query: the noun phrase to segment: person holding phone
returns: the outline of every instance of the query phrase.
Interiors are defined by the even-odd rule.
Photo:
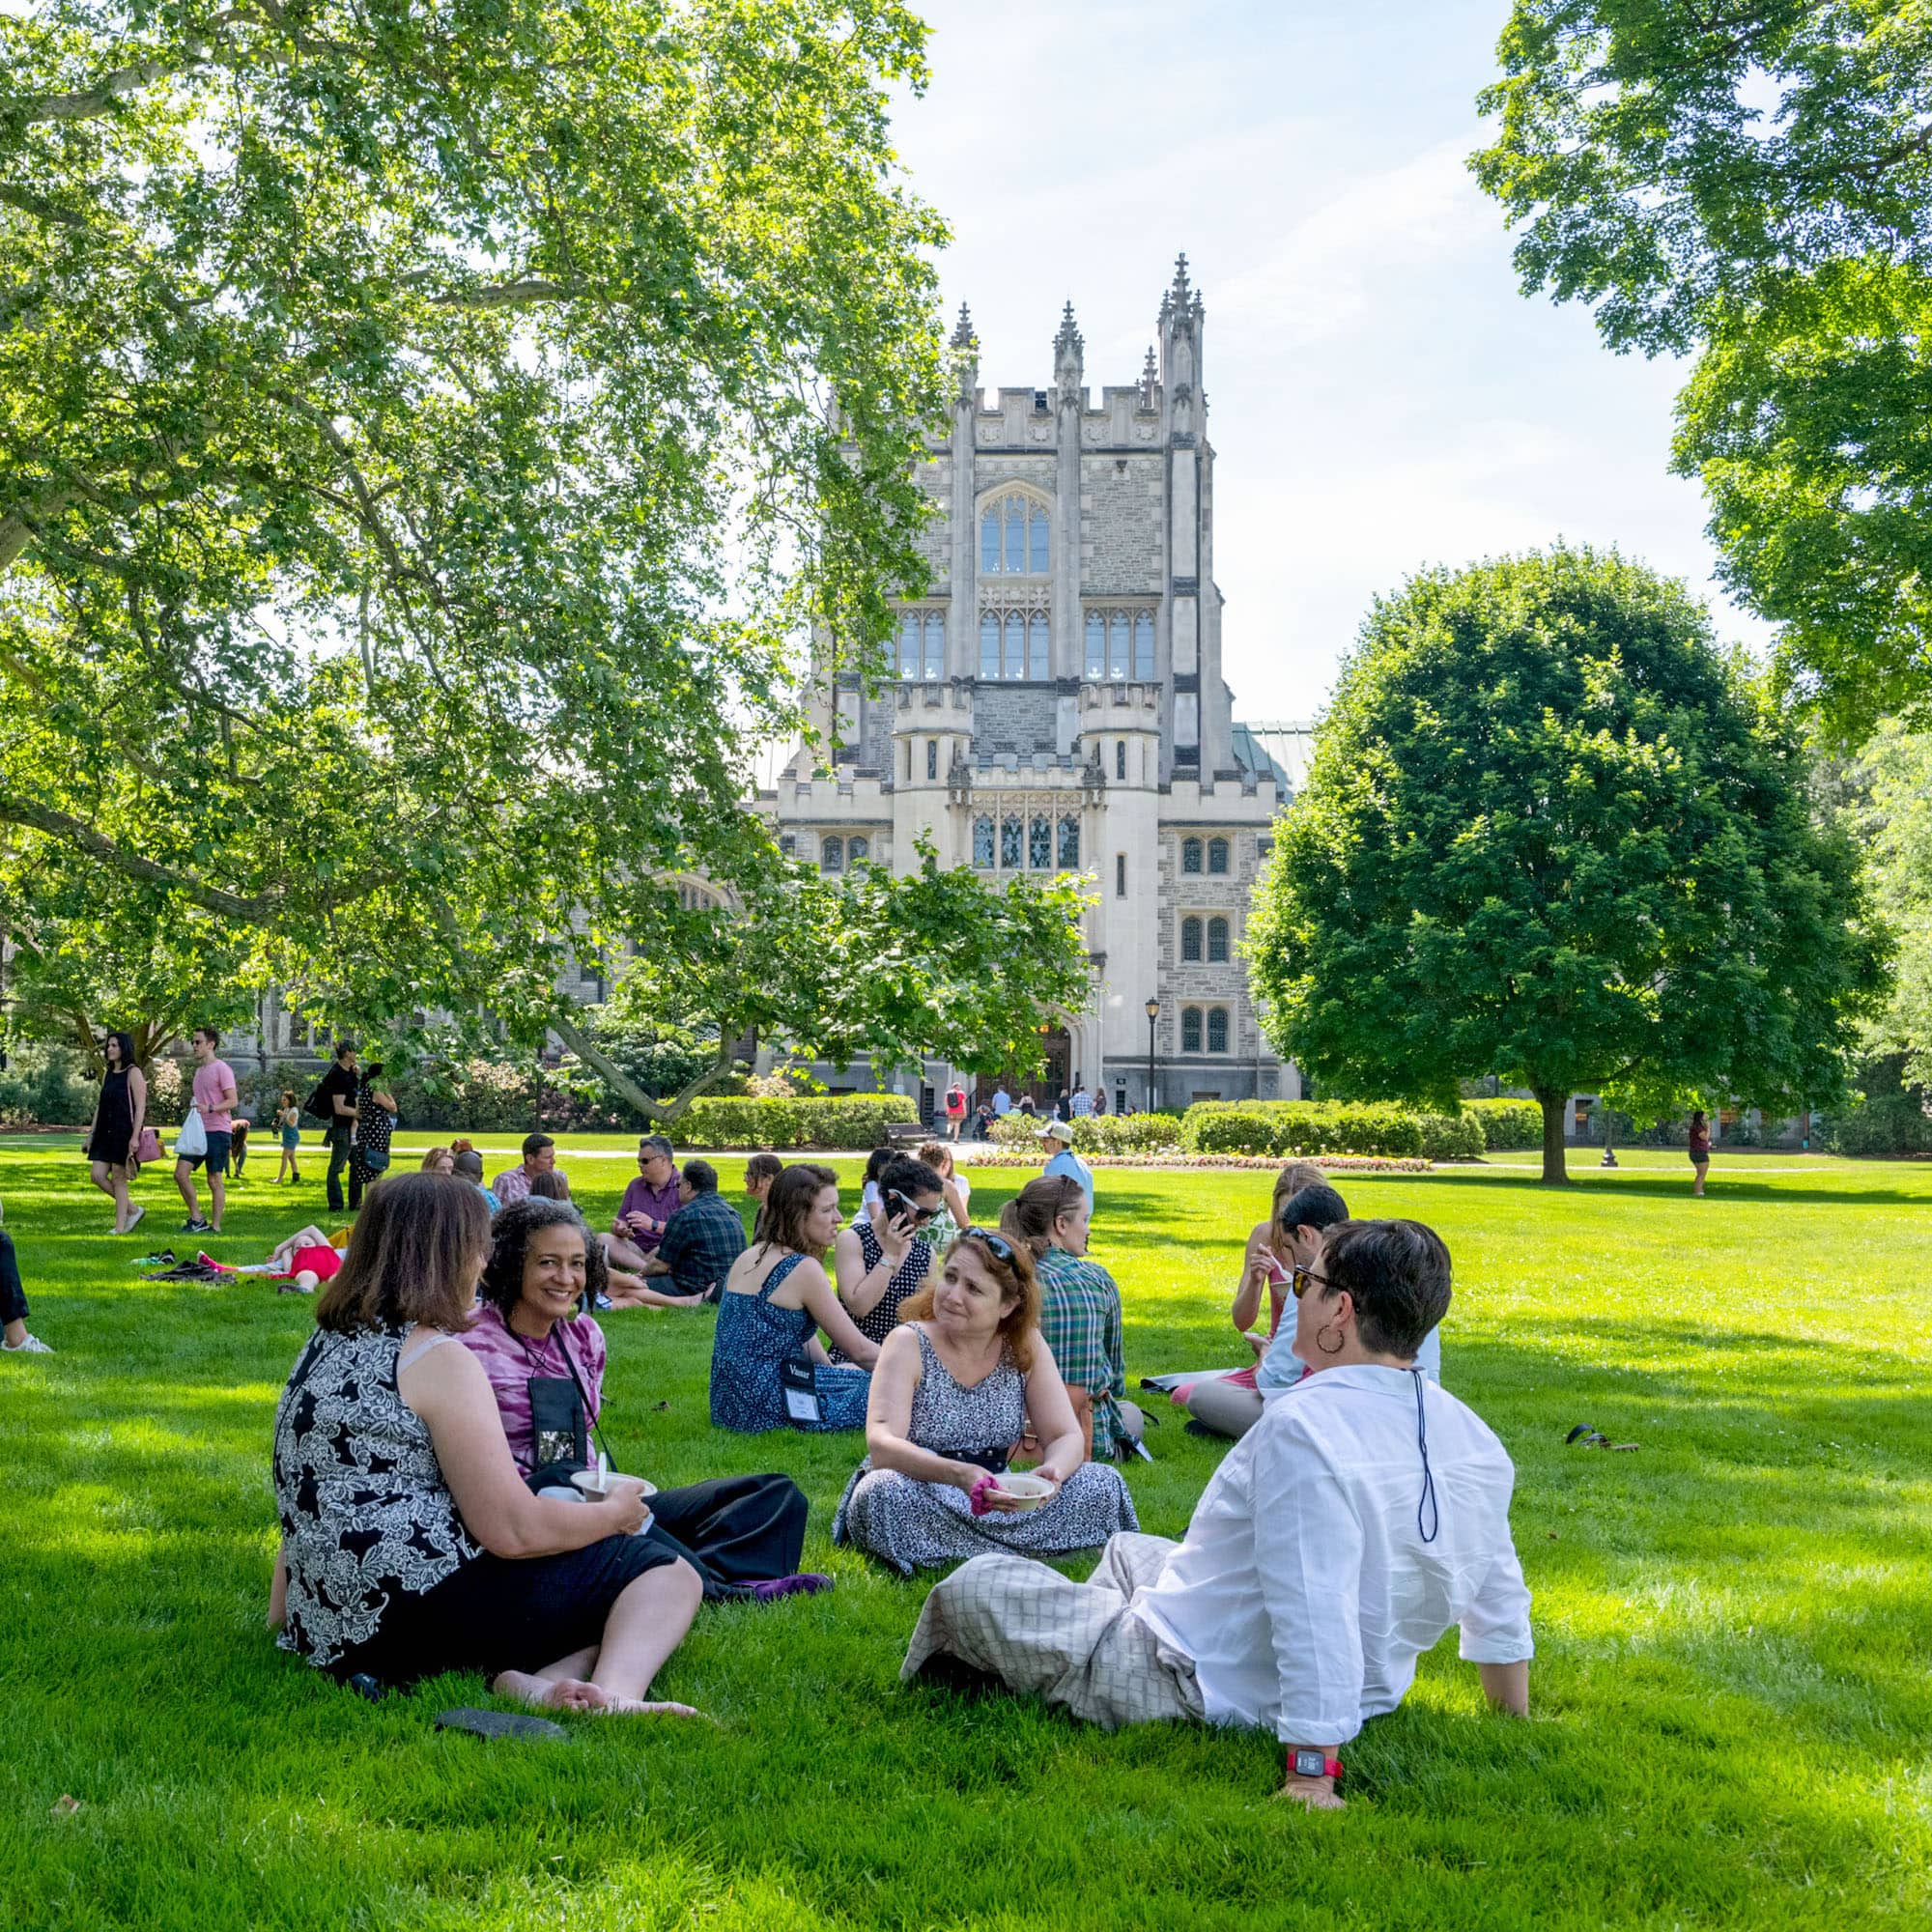
[[[886,1162],[879,1176],[879,1203],[838,1236],[834,1259],[838,1298],[851,1320],[869,1343],[880,1346],[898,1324],[902,1303],[923,1286],[932,1266],[932,1247],[915,1237],[946,1208],[943,1178],[926,1162],[901,1154]],[[830,1360],[847,1359],[835,1350]]]

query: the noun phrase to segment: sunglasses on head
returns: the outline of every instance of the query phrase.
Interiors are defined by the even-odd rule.
[[[886,1190],[886,1200],[894,1215],[905,1215],[912,1218],[916,1226],[923,1226],[934,1219],[940,1210],[920,1208],[897,1190]]]
[[[976,1240],[983,1244],[994,1257],[1004,1264],[1010,1265],[1013,1260],[1014,1251],[1010,1243],[1001,1235],[996,1232],[975,1226],[964,1229],[961,1238]]]

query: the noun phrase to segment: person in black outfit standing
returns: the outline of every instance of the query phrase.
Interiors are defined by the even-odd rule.
[[[351,1165],[359,1094],[356,1043],[346,1039],[335,1046],[334,1062],[311,1096],[307,1110],[324,1120],[329,1151],[329,1162],[326,1179],[327,1204],[331,1212],[345,1212],[342,1176]],[[355,1197],[359,1206],[359,1186]]]
[[[358,1209],[364,1190],[386,1171],[397,1108],[394,1097],[375,1085],[383,1070],[383,1062],[374,1062],[367,1068],[359,1081],[356,1107],[356,1133],[349,1182],[348,1208]]]
[[[132,1038],[125,1030],[108,1034],[103,1042],[104,1071],[100,1093],[85,1148],[93,1183],[116,1202],[115,1234],[130,1233],[144,1216],[147,1208],[130,1204],[129,1183],[139,1171],[138,1145],[146,1115],[147,1082],[135,1061]]]

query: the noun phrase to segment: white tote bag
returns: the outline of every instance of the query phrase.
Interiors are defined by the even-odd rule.
[[[208,1143],[205,1127],[198,1109],[191,1106],[186,1113],[182,1126],[178,1132],[175,1147],[177,1158],[206,1156]]]

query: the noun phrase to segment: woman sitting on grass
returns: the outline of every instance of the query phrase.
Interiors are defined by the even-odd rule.
[[[820,1260],[838,1235],[838,1187],[835,1171],[815,1163],[797,1163],[783,1169],[772,1185],[751,1245],[731,1267],[719,1301],[710,1377],[710,1409],[714,1426],[753,1434],[789,1426],[813,1431],[851,1429],[864,1424],[872,1365],[880,1350],[859,1329],[839,1300]],[[850,1364],[827,1364],[816,1339],[820,1328],[849,1358]]]
[[[904,1323],[887,1339],[874,1374],[867,1425],[867,1457],[848,1485],[833,1528],[834,1543],[851,1542],[905,1575],[994,1549],[1054,1556],[1104,1545],[1117,1532],[1139,1528],[1133,1503],[1118,1469],[1086,1461],[1082,1433],[1053,1357],[1037,1331],[1041,1299],[1028,1248],[985,1230],[968,1229],[948,1252],[935,1282],[904,1304]],[[1047,1445],[1036,1474],[1054,1486],[1050,1500],[1025,1513],[996,1486],[1015,1443],[1028,1433]]]
[[[589,1436],[602,1411],[606,1343],[596,1321],[579,1310],[585,1294],[601,1292],[606,1253],[574,1206],[537,1195],[532,1195],[496,1216],[475,1318],[461,1339],[480,1362],[493,1389],[512,1458],[540,1494],[549,1469],[569,1499],[568,1469],[589,1462]],[[659,1492],[650,1498],[651,1536],[665,1540],[699,1573],[710,1600],[764,1600],[829,1587],[829,1577],[797,1575],[809,1506],[803,1491],[781,1472],[713,1480]]]
[[[687,1706],[642,1702],[658,1670],[683,1638],[701,1598],[701,1578],[662,1540],[633,1534],[645,1519],[640,1484],[623,1478],[604,1500],[572,1503],[532,1494],[512,1459],[491,1386],[478,1360],[459,1343],[491,1248],[488,1218],[478,1191],[450,1179],[404,1173],[371,1188],[343,1266],[317,1304],[317,1330],[299,1355],[276,1412],[272,1468],[283,1539],[270,1612],[282,1645],[342,1680],[359,1673],[399,1685],[446,1670],[483,1670],[497,1692],[545,1706],[612,1714],[691,1713]]]

